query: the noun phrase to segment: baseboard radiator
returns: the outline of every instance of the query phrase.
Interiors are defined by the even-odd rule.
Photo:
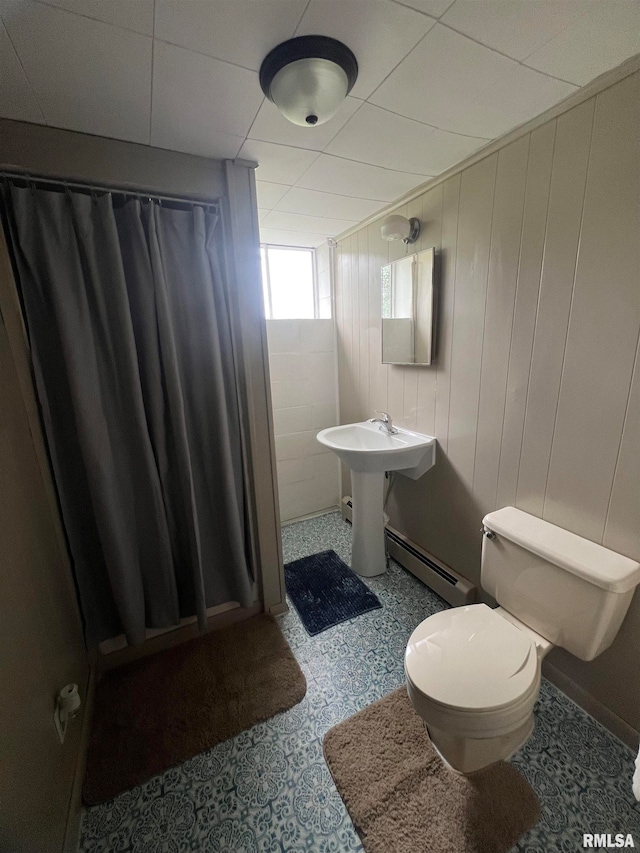
[[[451,569],[387,523],[386,528],[387,554],[424,583],[441,597],[453,606],[458,606],[475,603],[476,598],[476,586],[463,577],[457,574]],[[350,496],[345,496],[341,503],[342,518],[351,524],[353,504]]]

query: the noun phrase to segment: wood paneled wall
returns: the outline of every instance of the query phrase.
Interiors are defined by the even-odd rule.
[[[379,219],[338,242],[336,280],[341,422],[363,420],[375,410],[388,410],[398,423],[438,437],[437,465],[417,482],[399,477],[389,506],[394,526],[474,582],[479,583],[482,515],[500,506],[513,505],[633,558],[640,559],[640,379],[638,363],[640,320],[640,75],[639,71],[449,177],[398,211],[422,220],[422,236],[414,247],[381,241]],[[439,250],[440,270],[437,365],[427,368],[386,366],[380,362],[380,265],[407,253],[432,246]],[[553,665],[633,728],[640,729],[640,594],[636,598],[614,646],[588,665],[557,649],[551,655]]]

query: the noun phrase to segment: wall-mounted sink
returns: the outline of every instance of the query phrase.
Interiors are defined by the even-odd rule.
[[[352,496],[352,569],[361,576],[369,577],[381,574],[386,570],[386,561],[384,537],[384,472],[391,471],[415,479],[423,475],[435,463],[435,438],[430,436],[399,428],[391,434],[377,423],[367,421],[328,428],[318,433],[317,438],[319,442],[334,452],[351,470]]]

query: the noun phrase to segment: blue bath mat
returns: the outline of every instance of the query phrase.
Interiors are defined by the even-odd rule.
[[[288,563],[284,568],[287,592],[296,609],[307,632],[312,636],[349,619],[382,606],[377,597],[352,570],[348,568],[332,549]]]

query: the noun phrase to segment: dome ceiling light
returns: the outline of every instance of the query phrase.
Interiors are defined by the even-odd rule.
[[[260,70],[260,84],[264,93],[288,120],[297,125],[307,127],[321,125],[333,117],[341,103],[351,90],[357,78],[358,68],[356,58],[350,49],[340,42],[330,37],[315,35],[295,37],[282,43],[269,52],[263,61]]]

